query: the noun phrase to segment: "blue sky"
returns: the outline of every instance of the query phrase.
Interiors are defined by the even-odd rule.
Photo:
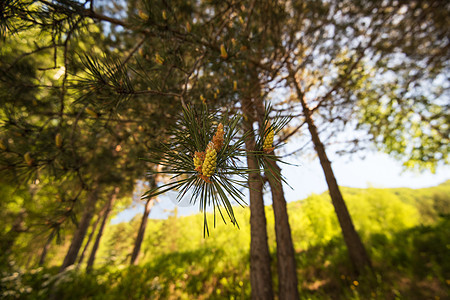
[[[437,185],[450,179],[450,166],[441,166],[434,175],[428,171],[421,172],[404,170],[399,162],[384,153],[366,151],[352,156],[340,156],[329,153],[329,157],[339,185],[344,186],[361,188],[374,187],[381,188],[400,187],[419,188]],[[302,199],[313,193],[321,193],[327,190],[325,178],[319,162],[317,158],[312,160],[301,156],[292,156],[285,160],[299,166],[282,165],[282,172],[293,189],[285,186],[285,194],[288,202]],[[154,206],[150,214],[150,218],[157,219],[166,218],[176,205],[176,192],[160,197],[160,203]],[[136,204],[140,200],[136,200],[134,206],[120,213],[111,222],[116,223],[128,221],[137,214],[142,214],[143,205]],[[198,213],[198,207],[190,205],[185,201],[178,205],[178,215],[180,216]],[[265,199],[266,204],[270,204],[269,194]],[[364,153],[365,159],[359,158]],[[288,143],[287,148],[293,148],[295,144],[290,147]]]

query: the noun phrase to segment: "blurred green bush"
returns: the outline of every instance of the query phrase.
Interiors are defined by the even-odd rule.
[[[301,299],[444,299],[448,292],[450,273],[450,220],[448,212],[450,201],[450,184],[447,182],[437,187],[417,190],[405,189],[359,189],[343,188],[345,198],[357,228],[369,250],[375,269],[375,276],[354,276],[337,221],[328,194],[312,195],[306,199],[288,204],[291,227],[295,244]],[[203,239],[201,230],[203,219],[200,215],[179,218],[175,215],[166,220],[149,220],[139,266],[127,266],[130,244],[139,220],[109,226],[98,254],[98,263],[92,273],[86,274],[82,268],[73,267],[58,275],[56,267],[29,269],[9,263],[1,273],[0,286],[0,298],[9,299],[248,299],[250,295],[249,274],[249,210],[244,209],[236,211],[240,229],[218,223],[210,237]],[[276,274],[276,262],[273,211],[267,206],[268,232],[272,254],[274,275]],[[57,252],[53,252],[49,266],[60,263]],[[28,253],[20,253],[19,257],[24,257]]]

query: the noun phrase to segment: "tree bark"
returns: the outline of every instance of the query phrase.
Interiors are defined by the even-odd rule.
[[[259,172],[250,172],[248,181],[250,198],[250,227],[251,231],[250,252],[250,272],[251,294],[251,299],[273,299],[272,277],[271,273],[270,258],[267,235],[267,227],[264,207],[263,194],[263,184],[261,176]],[[250,132],[245,142],[247,153],[247,161],[248,169],[253,170],[259,170],[258,162],[251,152],[255,150],[255,137],[253,131],[253,111],[251,99],[244,99],[241,102],[243,111],[247,119],[244,123],[244,130]]]
[[[145,232],[148,221],[148,217],[152,207],[154,204],[154,200],[155,199],[151,198],[146,201],[145,206],[144,212],[138,232],[132,254],[130,264],[132,265],[136,265],[138,261],[137,259],[139,255]]]
[[[71,244],[60,269],[60,273],[64,270],[69,266],[74,264],[76,260],[78,254],[92,218],[95,210],[95,205],[98,199],[98,191],[96,187],[88,193],[88,198],[85,204],[85,208],[81,219],[79,225],[74,234],[72,240]]]
[[[265,171],[271,190],[275,223],[275,227],[277,250],[277,262],[279,282],[279,299],[299,299],[297,273],[295,255],[291,232],[284,193],[280,176],[281,170],[275,161],[267,160],[267,163],[271,165],[274,170],[276,170],[277,174],[271,174],[270,170]]]
[[[358,234],[355,229],[350,215],[341,193],[332,169],[331,164],[328,158],[323,144],[320,139],[317,128],[311,115],[311,112],[304,98],[304,95],[294,75],[292,79],[299,99],[301,103],[306,122],[317,154],[325,176],[329,191],[330,196],[340,225],[342,230],[343,236],[348,249],[350,258],[356,273],[361,274],[368,268],[372,268],[371,262],[364,246]]]
[[[113,205],[119,192],[119,187],[115,187],[113,191],[108,200],[107,204],[99,230],[97,234],[95,242],[91,251],[91,253],[87,263],[86,270],[89,274],[93,266],[95,259],[96,255],[105,226]]]

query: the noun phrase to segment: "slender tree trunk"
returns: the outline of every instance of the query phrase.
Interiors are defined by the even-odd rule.
[[[91,251],[91,253],[87,263],[86,269],[87,273],[91,271],[95,260],[96,255],[105,226],[113,205],[116,199],[117,195],[119,191],[119,187],[116,187],[110,196],[108,200],[106,208],[103,217],[101,225],[97,234],[95,242]]]
[[[272,277],[271,272],[270,258],[267,235],[267,227],[264,207],[263,194],[263,182],[260,174],[256,172],[251,172],[248,180],[250,199],[250,225],[251,231],[250,254],[250,272],[251,294],[252,299],[273,299]],[[252,152],[255,148],[255,137],[253,131],[253,105],[250,97],[241,101],[243,111],[247,119],[244,123],[244,130],[250,132],[245,142],[247,153],[247,161],[248,169],[253,170],[259,169],[257,161]]]
[[[268,179],[271,190],[275,223],[275,228],[277,248],[277,262],[279,282],[279,299],[299,299],[297,273],[294,248],[292,239],[285,198],[281,180],[281,178],[275,174],[271,174],[270,170],[265,172]],[[277,172],[282,172],[275,161],[267,161]]]
[[[299,299],[297,271],[296,267],[295,254],[291,232],[284,193],[281,178],[281,169],[275,161],[267,159],[266,163],[271,165],[271,169],[266,170],[265,174],[268,179],[271,191],[272,197],[275,225],[277,252],[277,263],[279,283],[279,299]],[[255,107],[258,121],[260,128],[263,128],[265,111],[262,101],[260,101]],[[273,151],[271,154],[274,155]]]
[[[92,229],[88,237],[88,239],[78,260],[78,265],[80,265],[83,261],[88,248],[96,231],[96,229],[105,212],[105,210],[102,210],[99,214],[95,222],[92,227]]]
[[[130,264],[133,265],[137,264],[137,259],[139,255],[144,236],[146,228],[148,221],[148,217],[152,207],[154,204],[154,199],[151,198],[146,201],[144,212],[139,229],[132,254]]]
[[[345,242],[347,246],[352,263],[356,272],[360,274],[364,272],[368,268],[372,269],[371,262],[364,246],[358,234],[355,229],[350,215],[340,190],[329,160],[325,151],[325,148],[319,137],[318,131],[311,116],[311,112],[304,98],[304,96],[298,83],[294,77],[292,77],[298,97],[301,103],[306,122],[316,151],[318,155],[326,180],[334,208],[340,224]]]
[[[69,266],[75,263],[78,254],[92,218],[95,210],[95,205],[98,199],[98,191],[96,187],[88,194],[88,198],[85,204],[85,208],[82,217],[76,230],[73,236],[71,244],[60,269],[61,272]]]
[[[56,233],[56,231],[52,231],[49,236],[43,248],[40,258],[39,262],[39,266],[43,266],[45,262],[46,257],[48,252],[48,250],[54,237]]]

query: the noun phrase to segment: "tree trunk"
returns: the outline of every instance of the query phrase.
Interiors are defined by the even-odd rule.
[[[60,269],[60,273],[64,270],[69,266],[74,264],[76,260],[78,254],[92,218],[95,210],[95,205],[98,199],[98,192],[97,187],[88,194],[88,198],[85,204],[85,208],[82,217],[78,226],[73,236],[71,244]]]
[[[265,163],[270,164],[271,168],[265,170],[265,174],[268,179],[271,191],[272,197],[275,224],[275,228],[277,251],[277,263],[279,283],[279,299],[299,299],[297,271],[296,267],[295,254],[291,232],[287,210],[281,178],[281,170],[276,161],[267,159]],[[255,107],[258,121],[260,128],[263,128],[265,111],[262,101],[260,101]],[[273,151],[271,154],[274,155]]]
[[[250,198],[250,226],[251,231],[250,252],[250,273],[251,295],[252,299],[273,299],[272,279],[267,234],[267,229],[263,197],[263,184],[261,176],[259,172],[250,172],[248,181]],[[259,169],[257,161],[252,152],[255,148],[255,137],[253,131],[253,110],[251,100],[243,98],[242,103],[242,109],[247,119],[244,123],[244,130],[250,132],[245,142],[247,153],[247,161],[248,169],[253,170]]]
[[[145,232],[148,220],[148,217],[152,207],[154,203],[154,200],[155,199],[151,198],[146,201],[144,212],[139,229],[138,234],[136,238],[134,247],[131,258],[130,264],[133,265],[137,264],[137,259],[139,255]]]
[[[355,229],[350,215],[341,193],[329,160],[325,151],[325,148],[319,137],[318,131],[311,116],[311,112],[304,98],[304,96],[297,81],[293,78],[298,97],[301,103],[306,122],[316,151],[318,155],[326,180],[333,205],[341,227],[344,239],[348,249],[351,261],[356,272],[360,274],[364,272],[367,268],[371,269],[372,268],[370,260],[365,248],[358,234]]]
[[[297,273],[294,248],[293,244],[285,199],[281,179],[278,174],[273,174],[269,171],[264,172],[268,179],[271,190],[275,223],[275,227],[277,250],[277,262],[279,282],[279,299],[299,299]],[[267,160],[267,163],[271,164],[272,168],[277,172],[281,172],[281,170],[275,161]]]
[[[102,217],[105,212],[105,210],[102,210],[99,214],[95,222],[92,227],[91,233],[89,234],[88,239],[78,260],[78,265],[80,265],[83,261],[88,248],[96,231],[98,224],[102,218]]]
[[[48,252],[48,250],[53,239],[56,233],[56,230],[55,230],[51,232],[43,248],[40,258],[39,262],[39,266],[43,266],[45,262],[46,257]]]
[[[119,187],[115,187],[111,195],[108,200],[106,208],[104,213],[102,222],[98,232],[97,235],[95,242],[91,251],[91,253],[87,263],[86,270],[89,274],[93,266],[95,259],[96,253],[98,249],[103,232],[104,229],[111,210],[116,198],[119,191]]]

